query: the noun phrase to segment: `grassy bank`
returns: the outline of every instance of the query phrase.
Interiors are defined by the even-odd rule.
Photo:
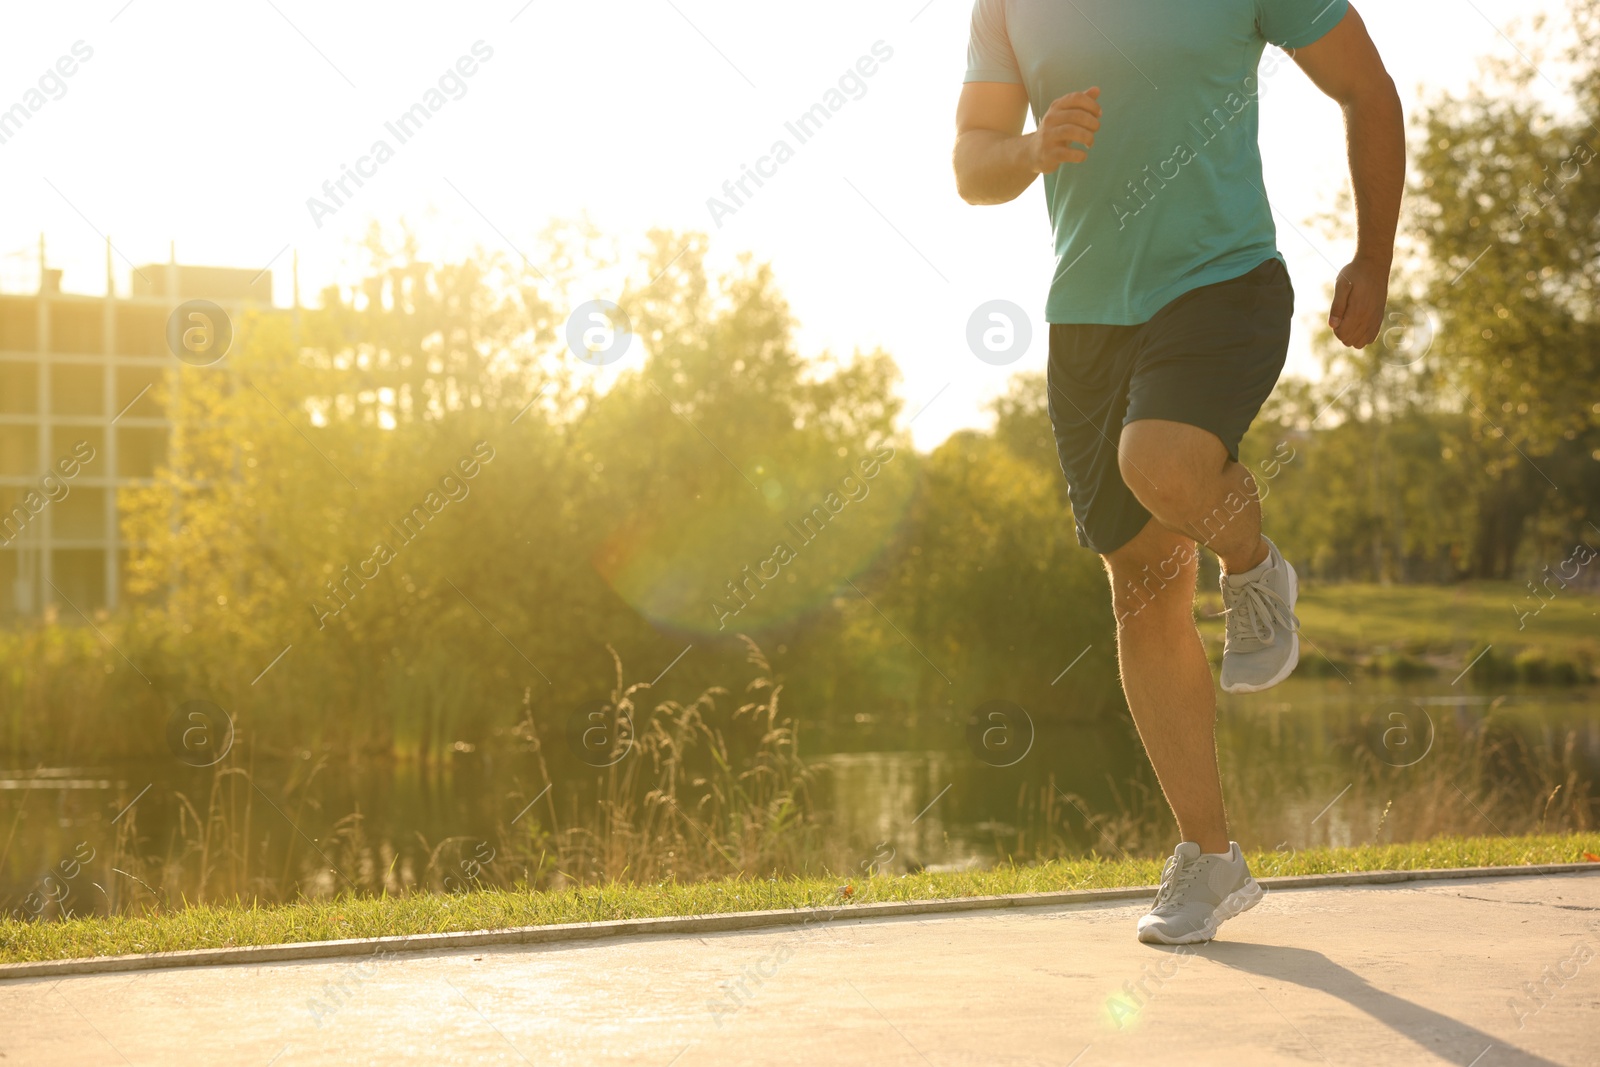
[[[1297,610],[1308,645],[1301,659],[1313,671],[1330,659],[1337,665],[1402,676],[1440,674],[1451,680],[1481,653],[1490,650],[1473,666],[1473,680],[1486,683],[1509,681],[1580,683],[1590,680],[1600,661],[1600,596],[1575,590],[1560,591],[1541,602],[1524,585],[1511,582],[1473,582],[1454,585],[1303,584]],[[1219,594],[1203,589],[1200,603],[1201,627],[1216,655],[1220,656],[1223,624]]]
[[[728,879],[685,884],[615,884],[550,892],[502,890],[371,898],[349,897],[272,907],[212,905],[105,919],[91,918],[41,924],[0,919],[0,963],[135,953],[489,929],[577,922],[806,907],[846,903],[946,899],[985,895],[1149,885],[1159,880],[1161,860],[1094,857],[988,870],[839,879]],[[1575,862],[1600,853],[1600,833],[1440,839],[1418,843],[1251,854],[1251,867],[1259,876]]]

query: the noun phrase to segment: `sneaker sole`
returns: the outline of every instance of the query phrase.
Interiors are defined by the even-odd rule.
[[[1222,923],[1249,910],[1258,904],[1264,895],[1264,891],[1252,876],[1242,887],[1224,898],[1204,927],[1190,935],[1169,938],[1153,932],[1148,936],[1141,934],[1139,939],[1144,942],[1174,945],[1206,942],[1214,939]]]
[[[1266,683],[1254,684],[1236,683],[1222,687],[1224,692],[1231,694],[1246,694],[1264,691],[1273,687],[1285,680],[1296,669],[1299,659],[1300,646],[1297,631],[1291,635],[1292,640],[1291,654],[1281,671]],[[1298,583],[1297,574],[1290,565],[1290,607],[1291,613],[1298,599]]]

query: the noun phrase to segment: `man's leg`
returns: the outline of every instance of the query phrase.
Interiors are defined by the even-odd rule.
[[[1119,465],[1124,482],[1164,528],[1203,543],[1219,557],[1226,573],[1236,574],[1251,570],[1268,558],[1268,546],[1261,536],[1261,510],[1254,479],[1247,469],[1231,459],[1224,444],[1213,434],[1192,425],[1149,418],[1124,425],[1119,442]]]
[[[1151,418],[1131,421],[1122,428],[1117,455],[1121,477],[1140,504],[1166,529],[1189,536],[1211,548],[1221,560],[1225,575],[1221,587],[1227,622],[1220,685],[1229,693],[1256,693],[1280,683],[1293,671],[1299,660],[1298,621],[1294,614],[1298,585],[1294,570],[1261,533],[1261,513],[1254,477],[1230,457],[1222,441],[1209,431],[1178,422]]]
[[[1205,853],[1228,853],[1230,842],[1218,771],[1215,741],[1216,700],[1210,666],[1192,616],[1198,559],[1194,541],[1153,521],[1126,545],[1104,556],[1111,579],[1122,683],[1133,718],[1184,840],[1197,842]]]

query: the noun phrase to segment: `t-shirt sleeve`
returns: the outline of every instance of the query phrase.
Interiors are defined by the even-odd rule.
[[[964,82],[994,82],[1019,84],[1023,82],[1006,26],[1005,0],[976,0],[973,11],[969,44],[967,69]]]
[[[1265,40],[1286,50],[1304,47],[1317,41],[1338,24],[1349,10],[1349,0],[1257,0],[1258,15],[1257,20],[1258,29]]]

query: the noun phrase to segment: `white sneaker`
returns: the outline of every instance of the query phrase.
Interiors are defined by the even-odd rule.
[[[1230,693],[1254,693],[1270,688],[1287,678],[1297,665],[1299,656],[1298,621],[1293,612],[1298,592],[1297,574],[1271,541],[1264,538],[1269,548],[1268,558],[1251,571],[1236,575],[1223,574],[1220,583],[1226,614],[1225,646],[1219,682],[1223,691]]]
[[[1255,906],[1265,892],[1251,875],[1237,843],[1231,842],[1228,854],[1203,854],[1197,842],[1180,842],[1164,868],[1160,886],[1153,909],[1138,922],[1138,939],[1146,943],[1187,944],[1208,941],[1214,937],[1221,923]]]

